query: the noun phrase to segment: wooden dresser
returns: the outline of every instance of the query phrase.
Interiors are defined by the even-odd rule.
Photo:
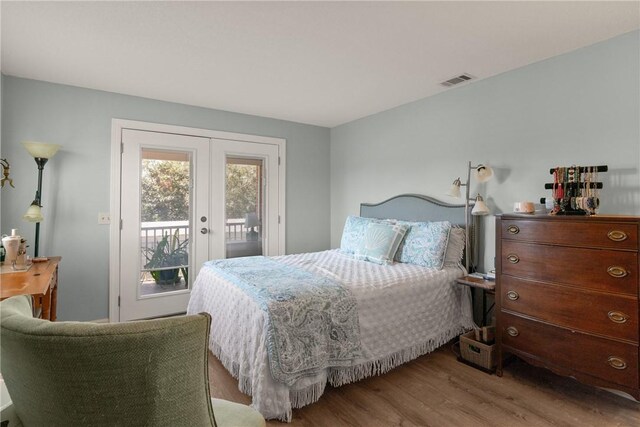
[[[32,295],[34,306],[34,315],[46,320],[55,321],[57,316],[58,265],[62,257],[50,257],[44,262],[34,263],[28,271],[4,273],[0,275],[0,300],[18,295]]]
[[[534,365],[545,367],[561,375],[570,376],[584,383],[624,391],[640,401],[638,304],[639,282],[639,236],[640,217],[598,216],[589,217],[503,214],[496,219],[496,283],[498,375],[502,375],[504,355],[513,354]]]

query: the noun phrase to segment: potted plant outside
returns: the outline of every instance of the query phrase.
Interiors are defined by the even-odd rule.
[[[173,234],[165,233],[155,248],[143,248],[147,261],[144,268],[148,269],[157,284],[175,284],[180,282],[179,272],[182,271],[186,284],[188,281],[188,237],[181,241],[177,229]]]

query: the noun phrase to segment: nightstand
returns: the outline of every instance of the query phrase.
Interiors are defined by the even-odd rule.
[[[495,281],[485,280],[485,279],[467,275],[460,278],[456,280],[458,284],[471,287],[480,289],[482,292],[482,322],[481,326],[487,326],[487,319],[489,312],[493,309],[495,302],[491,304],[491,306],[487,308],[487,295],[495,295]]]

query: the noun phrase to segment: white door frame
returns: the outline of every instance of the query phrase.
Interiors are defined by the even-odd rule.
[[[285,255],[286,233],[286,205],[285,201],[286,179],[286,139],[203,129],[137,121],[122,119],[112,119],[111,146],[110,204],[110,218],[111,216],[109,247],[109,322],[119,322],[120,265],[120,251],[121,247],[120,230],[121,195],[121,173],[122,169],[121,154],[121,137],[123,129],[130,129],[218,139],[259,143],[274,144],[278,146],[280,167],[278,168],[279,194],[278,198],[280,221],[278,229],[279,242],[278,249],[278,255]]]

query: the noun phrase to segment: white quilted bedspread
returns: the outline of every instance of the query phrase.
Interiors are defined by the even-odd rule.
[[[290,421],[292,407],[300,407],[315,401],[321,396],[328,377],[333,385],[339,385],[384,372],[400,364],[431,351],[472,326],[468,296],[454,280],[465,273],[461,268],[451,267],[440,270],[426,268],[410,264],[379,265],[354,259],[336,250],[276,257],[278,261],[336,279],[350,289],[357,301],[363,357],[351,368],[331,370],[312,378],[303,378],[291,387],[276,382],[271,378],[266,347],[266,313],[259,308],[249,296],[204,266],[195,281],[187,313],[208,312],[212,317],[210,349],[239,381],[240,390],[253,396],[253,406],[268,419],[275,418]]]

